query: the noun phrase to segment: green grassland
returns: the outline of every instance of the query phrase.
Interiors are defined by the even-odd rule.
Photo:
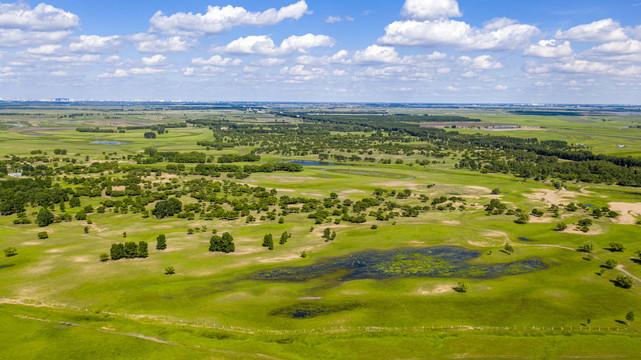
[[[28,359],[86,358],[169,359],[219,359],[274,358],[286,359],[491,358],[637,358],[641,350],[641,323],[624,324],[627,311],[641,315],[641,283],[628,290],[615,286],[614,279],[623,272],[613,268],[599,275],[604,260],[616,259],[624,271],[641,278],[641,266],[635,252],[641,249],[640,213],[625,213],[625,219],[596,218],[589,233],[574,231],[573,223],[590,215],[583,210],[562,212],[558,220],[547,213],[525,225],[515,224],[513,215],[488,216],[483,208],[492,199],[499,199],[510,207],[528,210],[573,202],[602,207],[614,203],[641,204],[641,190],[605,184],[568,183],[559,191],[549,182],[526,180],[503,174],[484,174],[454,168],[455,159],[449,156],[427,167],[362,163],[306,167],[301,173],[257,173],[236,182],[273,189],[282,195],[323,199],[335,192],[341,201],[370,197],[376,188],[413,191],[408,203],[420,205],[419,195],[464,197],[466,210],[432,210],[418,216],[378,222],[369,216],[366,223],[316,224],[303,213],[289,214],[283,223],[272,221],[216,220],[142,217],[138,214],[89,214],[90,224],[84,221],[61,222],[41,229],[36,224],[14,225],[15,216],[0,216],[0,248],[17,247],[19,256],[0,258],[0,341],[0,357]],[[57,158],[84,161],[118,160],[123,164],[137,166],[126,158],[152,146],[163,151],[206,151],[195,143],[211,139],[211,131],[203,128],[176,128],[153,140],[143,138],[144,129],[120,133],[81,133],[71,129],[82,124],[130,124],[169,122],[212,115],[204,112],[179,111],[109,120],[104,114],[78,120],[58,118],[63,112],[3,119],[6,124],[27,123],[33,128],[8,125],[0,133],[0,156],[23,155],[37,149],[52,154],[54,149],[65,148],[69,154]],[[540,259],[548,269],[489,279],[406,277],[341,281],[338,274],[297,282],[259,280],[252,276],[261,271],[304,266],[369,250],[389,250],[443,245],[469,248],[480,253],[472,264],[491,264]],[[550,117],[480,113],[466,114],[488,121],[542,127],[536,131],[508,131],[502,135],[581,142],[597,153],[638,156],[641,152],[641,129],[618,129],[641,120],[627,116]],[[108,252],[112,242],[149,241],[149,258],[101,262],[98,255]],[[237,249],[232,255],[206,251],[213,230],[232,233]],[[261,247],[264,234],[272,233],[276,239],[286,230],[293,238],[271,251]],[[234,121],[261,122],[272,120],[268,115],[218,112]],[[260,161],[318,160],[317,156],[292,157],[269,154]],[[231,149],[207,151],[208,155],[245,154],[254,147],[242,146]],[[314,308],[317,316],[293,319],[288,310]],[[574,251],[587,240],[596,241],[597,249],[591,255]],[[155,238],[165,233],[169,247],[164,251],[155,250]],[[628,250],[618,253],[607,250],[611,242],[623,242]],[[324,227],[336,231],[336,240],[327,242],[321,237]],[[453,290],[461,280],[469,283],[470,291],[462,294]],[[104,197],[83,199],[82,205],[99,206]],[[571,225],[568,232],[553,231],[559,220]],[[96,145],[91,141],[122,141],[128,145]],[[512,255],[501,250],[507,242],[515,247]],[[175,266],[176,275],[164,275],[166,266]],[[170,182],[174,179],[166,174],[152,181]],[[41,240],[36,235],[45,229],[50,238]],[[27,214],[33,218],[39,209],[27,208]],[[186,204],[196,201],[185,195],[181,200]],[[190,174],[177,182],[199,178]],[[490,192],[500,187],[499,195]]]

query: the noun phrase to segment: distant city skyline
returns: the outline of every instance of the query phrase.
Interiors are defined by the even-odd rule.
[[[608,2],[593,0],[518,2],[503,0],[416,0],[375,2],[359,0],[347,1],[323,0],[166,1],[106,2],[55,0],[44,2],[0,2],[0,99],[47,99],[207,101],[462,103],[641,104],[641,0]]]

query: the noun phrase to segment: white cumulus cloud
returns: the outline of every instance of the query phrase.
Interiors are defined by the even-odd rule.
[[[530,38],[540,33],[539,29],[530,25],[516,23],[512,20],[501,18],[489,22],[482,28],[475,28],[464,22],[448,19],[419,21],[411,20],[394,22],[385,28],[385,35],[378,40],[379,43],[387,45],[416,46],[451,46],[465,49],[488,50],[496,50],[513,49],[524,46],[529,43]]]
[[[278,9],[271,8],[262,12],[252,12],[247,10],[242,7],[236,7],[229,5],[224,7],[214,6],[209,6],[207,12],[203,14],[199,13],[185,13],[181,12],[168,16],[164,15],[161,11],[156,12],[150,20],[151,30],[168,34],[218,34],[227,31],[236,26],[250,25],[259,26],[274,25],[286,19],[298,19],[308,12],[308,7],[305,1],[302,0],[298,2]]]
[[[192,64],[197,65],[221,66],[232,66],[232,65],[236,66],[241,64],[242,62],[240,59],[224,58],[219,55],[214,55],[208,59],[198,58],[192,59]]]
[[[573,27],[565,31],[557,31],[555,38],[579,41],[594,42],[602,42],[627,40],[629,38],[620,24],[612,19],[608,18],[590,23]]]
[[[33,9],[28,5],[22,2],[11,4],[6,4],[0,3],[0,28],[19,29],[30,31],[52,31],[65,30],[79,26],[79,17],[76,15],[43,3],[39,4]]]
[[[455,0],[406,0],[406,1],[402,9],[402,15],[406,17],[418,20],[422,20],[442,18],[457,17],[462,15],[459,9],[458,2]]]
[[[35,48],[31,48],[27,49],[27,53],[34,55],[50,55],[55,53],[61,50],[62,49],[62,45],[53,44],[49,44],[47,45],[43,45],[39,47]]]
[[[316,47],[332,47],[335,42],[331,37],[324,35],[307,34],[302,36],[291,36],[284,40],[280,46],[276,46],[274,42],[270,37],[262,35],[260,36],[248,36],[237,39],[219,49],[226,53],[249,55],[267,55],[271,56],[286,55],[296,52],[306,52],[306,50]]]
[[[536,57],[547,58],[554,58],[570,56],[573,54],[573,50],[569,41],[560,42],[556,40],[552,39],[553,40],[541,40],[536,44],[532,44],[525,50],[524,55]]]
[[[142,63],[148,66],[157,66],[161,65],[166,64],[168,59],[164,55],[158,54],[155,55],[150,57],[143,57],[142,59]]]
[[[120,49],[122,42],[119,36],[111,36],[105,37],[94,35],[81,35],[76,43],[75,41],[69,45],[69,49],[73,52],[86,53],[98,53],[103,54],[116,52]]]
[[[398,63],[401,59],[398,54],[394,47],[386,46],[372,45],[361,51],[357,51],[354,57],[354,61],[358,63]]]
[[[179,36],[175,36],[166,38],[158,38],[154,36],[143,35],[141,36],[134,36],[133,39],[141,38],[137,45],[137,51],[144,53],[175,53],[186,52],[196,45],[196,41],[195,40]]]

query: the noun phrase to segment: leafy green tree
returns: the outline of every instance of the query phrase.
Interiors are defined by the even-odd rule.
[[[559,222],[561,223],[557,223],[556,227],[556,231],[560,231],[558,232],[565,231],[567,228],[567,224],[563,222]]]
[[[284,232],[283,232],[280,238],[279,244],[282,245],[286,244],[289,238],[289,235],[287,231],[286,231]]]
[[[609,259],[608,261],[607,259],[605,266],[609,268],[609,269],[613,269],[617,267],[618,265],[618,261],[614,259]]]
[[[158,218],[170,217],[175,215],[179,213],[182,209],[182,202],[175,198],[171,198],[164,201],[160,201],[156,203],[152,214]]]
[[[149,139],[156,139],[156,133],[154,132],[145,132],[144,134],[144,138]]]
[[[121,243],[113,243],[111,247],[110,252],[110,256],[112,260],[119,260],[125,257],[125,249],[123,244]]]
[[[69,205],[71,208],[80,207],[81,205],[80,198],[76,196],[73,196],[69,201]]]
[[[175,274],[175,268],[173,266],[169,266],[165,268],[165,274],[167,275],[171,275]]]
[[[124,257],[128,259],[132,259],[138,256],[138,247],[135,242],[126,242],[124,246]]]
[[[138,245],[137,256],[138,257],[142,258],[146,258],[149,256],[148,249],[148,243],[144,241],[140,241]]]
[[[329,240],[331,235],[331,229],[329,228],[325,228],[323,232],[323,238],[326,238],[324,239]]]
[[[85,234],[89,233],[89,227],[87,226],[84,227],[84,232]]]
[[[300,257],[302,258],[306,258],[308,255],[306,251],[302,251]]]
[[[233,237],[227,232],[224,232],[222,236],[222,252],[227,253],[231,253],[235,251],[235,245],[233,241]]]
[[[626,249],[623,243],[619,242],[612,242],[608,245],[610,246],[610,250],[614,252],[622,252],[626,250]]]
[[[17,256],[18,254],[18,252],[16,248],[14,247],[7,247],[9,248],[5,248],[4,251],[5,257],[10,257]]]
[[[518,224],[525,224],[529,223],[530,219],[530,215],[529,214],[525,212],[522,212],[518,214],[516,219],[514,222]]]
[[[461,293],[467,293],[469,290],[469,284],[465,282],[459,282],[457,287],[454,288],[455,291]]]
[[[330,236],[329,239],[329,240],[334,241],[336,237],[337,236],[335,231],[332,231]]]
[[[210,239],[209,247],[209,251],[212,252],[217,252],[222,251],[222,239],[221,237],[217,235],[213,235]]]
[[[514,249],[512,245],[508,243],[507,242],[504,246],[504,251],[511,255],[514,253]]]
[[[635,319],[635,315],[634,311],[631,311],[627,313],[625,318],[628,323],[628,325],[632,325],[631,324]]]
[[[84,209],[82,209],[76,213],[75,218],[77,220],[86,220],[87,218],[87,214]]]
[[[109,260],[110,257],[109,254],[105,253],[102,253],[100,256],[100,260],[101,262],[105,262]]]
[[[596,249],[596,242],[595,242],[591,240],[585,242],[581,245],[579,247],[579,251],[583,252],[590,253],[594,252]]]
[[[38,239],[47,239],[49,237],[47,232],[39,232],[37,236],[38,236]]]
[[[167,247],[166,240],[166,236],[163,234],[161,234],[157,236],[156,241],[157,241],[156,248],[158,250],[165,250]]]
[[[273,238],[272,234],[268,234],[264,236],[264,237],[262,245],[263,247],[267,247],[270,250],[274,250]]]
[[[628,289],[633,287],[635,283],[634,279],[630,276],[624,275],[617,275],[615,282],[617,285],[623,288]]]
[[[54,217],[54,215],[48,210],[44,208],[39,211],[39,212],[36,220],[39,227],[45,227],[53,223]]]

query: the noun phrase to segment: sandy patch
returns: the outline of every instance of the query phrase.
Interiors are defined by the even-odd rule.
[[[454,288],[458,285],[449,283],[447,284],[425,285],[421,286],[416,292],[420,295],[439,295],[449,293],[454,293]]]
[[[45,251],[45,253],[54,254],[58,253],[62,253],[64,251],[61,249],[52,249]]]
[[[469,244],[473,246],[482,247],[492,247],[497,245],[490,242],[476,241],[468,241]]]
[[[113,186],[112,189],[112,191],[124,191],[126,188],[126,186]]]
[[[39,242],[23,242],[25,243],[21,243],[21,245],[26,246],[34,246],[41,245],[41,243]]]
[[[564,231],[561,233],[574,234],[590,236],[599,235],[604,233],[604,229],[598,226],[594,226],[590,227],[590,231],[586,232],[581,231],[577,229],[575,225],[570,225],[567,227],[569,228]]]
[[[73,260],[74,262],[79,263],[85,263],[90,261],[91,260],[87,257],[74,257]]]
[[[313,196],[322,197],[325,195],[318,193],[309,193],[303,192],[305,193],[301,193],[301,195],[308,196]]]
[[[367,194],[367,192],[362,190],[358,190],[354,189],[350,190],[341,191],[339,194],[340,195],[359,194]]]
[[[447,225],[456,226],[461,224],[460,221],[442,221],[442,224]]]
[[[424,185],[419,183],[404,181],[390,181],[386,182],[376,183],[372,183],[369,185],[375,186],[379,186],[395,188],[400,188],[398,187],[407,188],[413,190],[417,190],[424,187]]]
[[[631,203],[615,202],[611,202],[607,205],[609,205],[610,209],[619,213],[621,215],[616,219],[613,220],[619,224],[635,224],[637,220],[636,216],[637,217],[641,216],[641,203]]]
[[[279,192],[295,192],[295,190],[289,189],[282,189],[278,188],[280,189],[275,189]]]
[[[531,216],[530,219],[530,223],[550,223],[554,222],[555,219],[554,218],[544,217],[539,217]]]
[[[300,254],[295,254],[287,256],[271,258],[258,260],[258,262],[263,263],[273,263],[290,261],[295,260],[300,258]]]
[[[488,194],[492,193],[491,192],[491,190],[489,188],[478,186],[466,186],[466,188],[480,192]]]
[[[304,300],[302,301],[309,300],[320,300],[323,298],[321,297],[300,297],[299,300]]]
[[[538,189],[532,189],[537,192],[530,194],[522,194],[527,198],[533,200],[542,201],[550,205],[554,204],[558,205],[559,204],[572,202],[577,196],[581,195],[581,193],[573,192],[564,189],[562,190]]]

